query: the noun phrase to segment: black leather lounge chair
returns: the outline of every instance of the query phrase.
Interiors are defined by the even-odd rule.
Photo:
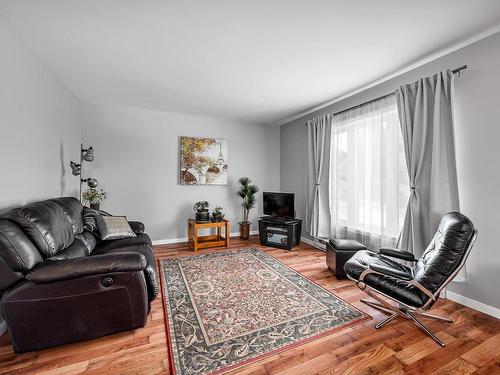
[[[346,263],[344,268],[348,277],[356,283],[359,288],[372,297],[376,301],[364,300],[360,301],[390,314],[387,318],[378,323],[375,328],[379,328],[400,316],[411,320],[421,329],[429,335],[440,345],[444,347],[444,343],[416,317],[419,316],[452,322],[449,318],[434,315],[427,313],[439,297],[441,292],[453,279],[465,263],[477,236],[477,231],[470,220],[462,214],[457,212],[451,212],[444,216],[434,237],[420,259],[416,260],[412,253],[398,249],[388,248],[381,248],[378,254],[365,250],[359,251]],[[392,258],[414,263],[412,267],[396,262]],[[388,300],[396,303],[392,304]]]

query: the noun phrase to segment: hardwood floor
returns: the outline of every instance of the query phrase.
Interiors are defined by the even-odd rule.
[[[231,374],[284,374],[288,375],[323,374],[500,374],[500,320],[494,318],[448,300],[440,300],[432,310],[437,314],[451,315],[455,324],[436,321],[427,321],[428,325],[447,344],[447,348],[441,348],[409,321],[399,319],[378,330],[373,329],[374,323],[384,315],[358,301],[365,295],[350,281],[337,281],[325,266],[325,253],[303,243],[293,251],[263,248],[267,252],[357,307],[371,315],[374,319],[273,356],[231,372]],[[0,374],[51,374],[169,374],[169,369],[162,301],[160,296],[153,303],[151,313],[146,327],[134,331],[121,333],[86,342],[81,342],[19,355],[14,354],[7,335],[0,336]],[[184,243],[155,247],[157,258],[193,254]],[[251,246],[261,247],[254,236],[250,241],[231,240],[231,248]],[[221,251],[215,249],[200,252]]]

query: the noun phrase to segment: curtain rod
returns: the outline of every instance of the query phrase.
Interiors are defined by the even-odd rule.
[[[467,69],[467,65],[462,65],[464,66],[461,66],[457,68],[451,70],[451,73],[454,74],[460,73],[462,71],[466,69]]]
[[[336,112],[331,116],[335,116],[344,112],[352,110],[360,107],[373,102],[383,99],[392,95],[394,95],[394,93],[391,93],[384,95],[368,101],[358,105],[353,106],[343,110]],[[463,70],[467,69],[467,65],[464,65],[457,68],[452,69],[451,72],[453,74],[460,74]],[[307,122],[305,125],[307,126]]]

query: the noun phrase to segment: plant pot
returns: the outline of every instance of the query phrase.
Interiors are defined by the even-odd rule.
[[[240,239],[247,240],[249,239],[250,229],[250,222],[240,222]]]
[[[210,221],[208,208],[204,210],[200,210],[196,211],[196,219],[195,217],[196,222],[208,222]]]
[[[90,208],[96,210],[100,210],[100,203],[90,203]]]
[[[212,221],[215,222],[219,222],[223,221],[224,215],[222,214],[212,214]]]

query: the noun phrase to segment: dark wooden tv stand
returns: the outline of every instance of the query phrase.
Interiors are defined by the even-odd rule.
[[[285,218],[269,216],[259,218],[259,233],[261,245],[266,246],[280,248],[290,250],[300,243],[302,220],[293,218]]]

